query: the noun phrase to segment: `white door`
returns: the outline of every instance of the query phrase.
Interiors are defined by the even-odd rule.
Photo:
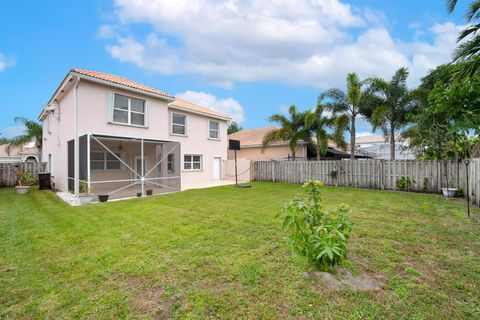
[[[219,157],[214,157],[213,162],[213,179],[216,180],[220,180],[221,176],[221,158]]]

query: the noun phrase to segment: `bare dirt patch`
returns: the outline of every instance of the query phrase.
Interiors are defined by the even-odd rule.
[[[174,304],[179,300],[176,296],[167,294],[165,289],[159,285],[154,283],[151,279],[139,277],[135,277],[126,279],[124,287],[131,297],[130,301],[130,305],[134,313],[141,316],[154,318],[159,320],[170,319],[172,314]]]
[[[311,273],[305,272],[304,276],[309,278],[314,281],[319,282],[316,287],[321,290],[335,290],[350,289],[356,291],[375,291],[381,289],[381,282],[367,272],[362,272],[354,276],[350,270],[342,268],[337,268],[335,274],[327,272],[313,272]]]

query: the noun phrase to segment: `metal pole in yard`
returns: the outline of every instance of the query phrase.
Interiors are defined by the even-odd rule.
[[[470,163],[469,159],[465,160],[466,170],[466,185],[467,203],[467,214],[469,218],[470,216],[470,207],[469,190],[469,171],[468,167]]]
[[[145,176],[144,159],[144,140],[145,139],[141,138],[141,182],[142,196],[145,196],[145,179],[144,174]]]
[[[235,182],[236,187],[238,187],[238,183],[237,168],[237,153],[236,151],[238,150],[234,150],[235,160],[235,180],[236,184]]]

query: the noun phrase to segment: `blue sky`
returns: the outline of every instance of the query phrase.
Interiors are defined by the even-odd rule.
[[[268,125],[266,118],[273,113],[284,112],[289,105],[295,104],[304,109],[313,106],[319,93],[330,87],[343,87],[346,72],[356,71],[363,77],[374,75],[389,78],[399,66],[408,66],[411,72],[410,85],[414,86],[429,68],[448,61],[455,46],[456,35],[463,22],[462,17],[467,1],[461,1],[454,15],[448,15],[443,1],[434,0],[414,1],[378,0],[325,0],[309,1],[305,0],[251,1],[217,0],[164,1],[130,0],[77,1],[3,1],[0,8],[0,130],[3,136],[11,137],[22,132],[12,119],[16,116],[35,118],[69,69],[77,67],[117,74],[208,106],[231,115],[246,129]],[[358,131],[362,134],[371,130],[365,122],[359,121]]]

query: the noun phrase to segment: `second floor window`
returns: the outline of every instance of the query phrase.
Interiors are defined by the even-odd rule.
[[[219,122],[210,120],[209,123],[209,138],[212,139],[219,139]]]
[[[172,116],[172,124],[171,133],[173,134],[182,135],[186,135],[186,117],[185,115],[173,113]]]
[[[118,94],[114,94],[113,111],[113,122],[131,125],[142,126],[146,125],[145,119],[146,114],[145,105],[145,100],[139,99]]]

